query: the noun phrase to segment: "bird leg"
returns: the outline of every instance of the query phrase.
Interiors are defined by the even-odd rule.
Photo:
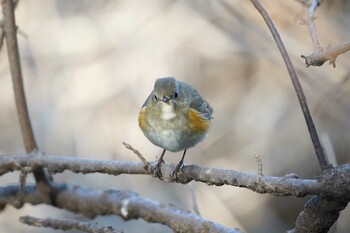
[[[161,171],[161,164],[165,163],[165,161],[163,159],[164,155],[166,151],[166,149],[164,149],[160,158],[159,159],[157,164],[156,165],[156,174],[159,179],[163,180],[163,177]]]
[[[172,173],[172,177],[175,178],[176,183],[177,182],[178,176],[178,172],[182,169],[184,165],[183,160],[184,162],[185,155],[187,150],[184,150],[184,152],[182,158],[175,168]]]

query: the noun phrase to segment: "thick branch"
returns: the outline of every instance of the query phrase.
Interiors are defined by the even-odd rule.
[[[55,199],[56,207],[60,208],[92,218],[103,215],[116,215],[121,217],[126,220],[142,218],[144,220],[151,223],[158,223],[166,225],[176,232],[207,232],[240,233],[240,229],[232,229],[208,220],[188,211],[182,210],[171,205],[161,204],[149,199],[138,196],[136,193],[117,190],[97,191],[77,186],[66,185],[53,183],[52,185]],[[20,206],[16,205],[16,194],[19,190],[19,186],[9,186],[4,188],[0,188],[0,208],[2,209],[9,204],[19,208]],[[43,202],[43,200],[35,187],[31,186],[25,186],[25,195],[23,198],[23,202],[35,205]]]
[[[22,75],[17,39],[15,18],[14,14],[15,2],[11,0],[1,0],[4,18],[4,32],[6,41],[7,51],[10,69],[13,85],[17,112],[19,119],[20,127],[22,132],[23,140],[27,154],[37,149],[37,145],[34,136],[30,120],[25,96]],[[35,178],[38,183],[43,182],[39,185],[49,184],[50,181],[44,170],[39,168],[34,171]]]
[[[329,199],[317,196],[313,196],[312,198],[308,200],[304,207],[304,209],[299,215],[296,221],[296,226],[294,230],[295,233],[327,232],[328,232],[330,228],[338,218],[340,212],[347,206],[348,200],[339,200],[335,199],[329,200]]]
[[[346,164],[339,167],[325,171],[320,176],[318,180],[302,179],[298,179],[292,176],[279,177],[267,176],[230,170],[200,167],[196,165],[185,165],[182,171],[179,175],[177,181],[184,184],[193,180],[205,183],[209,185],[229,185],[246,188],[259,193],[268,193],[281,196],[294,196],[301,197],[309,194],[313,195],[318,194],[325,196],[337,198],[341,197],[350,196],[350,191],[345,188],[350,186],[350,164]],[[24,167],[47,167],[51,171],[55,173],[61,172],[68,170],[78,173],[91,173],[98,172],[112,175],[129,174],[149,174],[156,176],[155,172],[156,162],[149,163],[149,167],[145,169],[144,163],[138,162],[96,160],[73,157],[57,156],[48,155],[44,156],[38,156],[23,154],[17,155],[0,156],[0,175],[15,170],[20,170]],[[174,164],[164,163],[161,168],[165,180],[173,181],[171,174],[176,165]]]
[[[283,58],[292,81],[294,87],[302,110],[309,132],[318,160],[322,170],[326,169],[331,167],[323,151],[313,120],[307,104],[306,98],[299,80],[295,70],[285,47],[281,39],[279,34],[267,12],[262,6],[258,0],[250,0],[262,16],[267,25],[271,32],[279,50]]]

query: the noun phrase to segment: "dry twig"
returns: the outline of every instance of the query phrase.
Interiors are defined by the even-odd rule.
[[[350,50],[350,42],[348,41],[338,45],[326,47],[322,47],[318,37],[316,27],[314,21],[315,18],[314,15],[317,8],[322,2],[322,0],[297,0],[300,2],[306,7],[308,8],[307,24],[310,35],[314,45],[315,51],[310,55],[301,55],[305,60],[306,67],[313,66],[322,66],[328,60],[330,65],[331,63],[335,69],[336,66],[335,61],[338,56]]]
[[[258,175],[263,175],[262,171],[263,169],[262,160],[259,154],[257,152],[254,157],[255,157],[258,165]]]
[[[139,151],[135,149],[129,144],[125,142],[122,142],[122,143],[126,148],[127,149],[128,149],[134,152],[134,154],[136,154],[140,160],[144,163],[145,167],[145,170],[149,170],[148,169],[150,165],[150,164],[143,156]]]

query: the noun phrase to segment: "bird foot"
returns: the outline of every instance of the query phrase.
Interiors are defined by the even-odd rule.
[[[166,162],[161,158],[157,161],[159,162],[157,163],[155,168],[156,170],[156,176],[161,180],[163,180],[163,176],[161,170],[161,165]]]
[[[180,162],[175,168],[172,173],[172,178],[176,181],[174,182],[178,182],[178,173],[181,172],[182,172],[182,168],[184,167],[184,163],[182,162]]]

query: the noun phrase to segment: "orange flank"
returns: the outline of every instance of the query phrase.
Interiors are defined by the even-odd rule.
[[[143,130],[145,129],[146,124],[145,120],[146,121],[145,117],[146,118],[145,114],[146,108],[147,107],[143,107],[140,111],[138,120],[140,128]]]
[[[190,108],[188,113],[190,125],[191,129],[195,132],[193,133],[203,133],[207,131],[210,125],[210,121],[202,117],[201,115],[202,114],[197,111],[191,108]]]

